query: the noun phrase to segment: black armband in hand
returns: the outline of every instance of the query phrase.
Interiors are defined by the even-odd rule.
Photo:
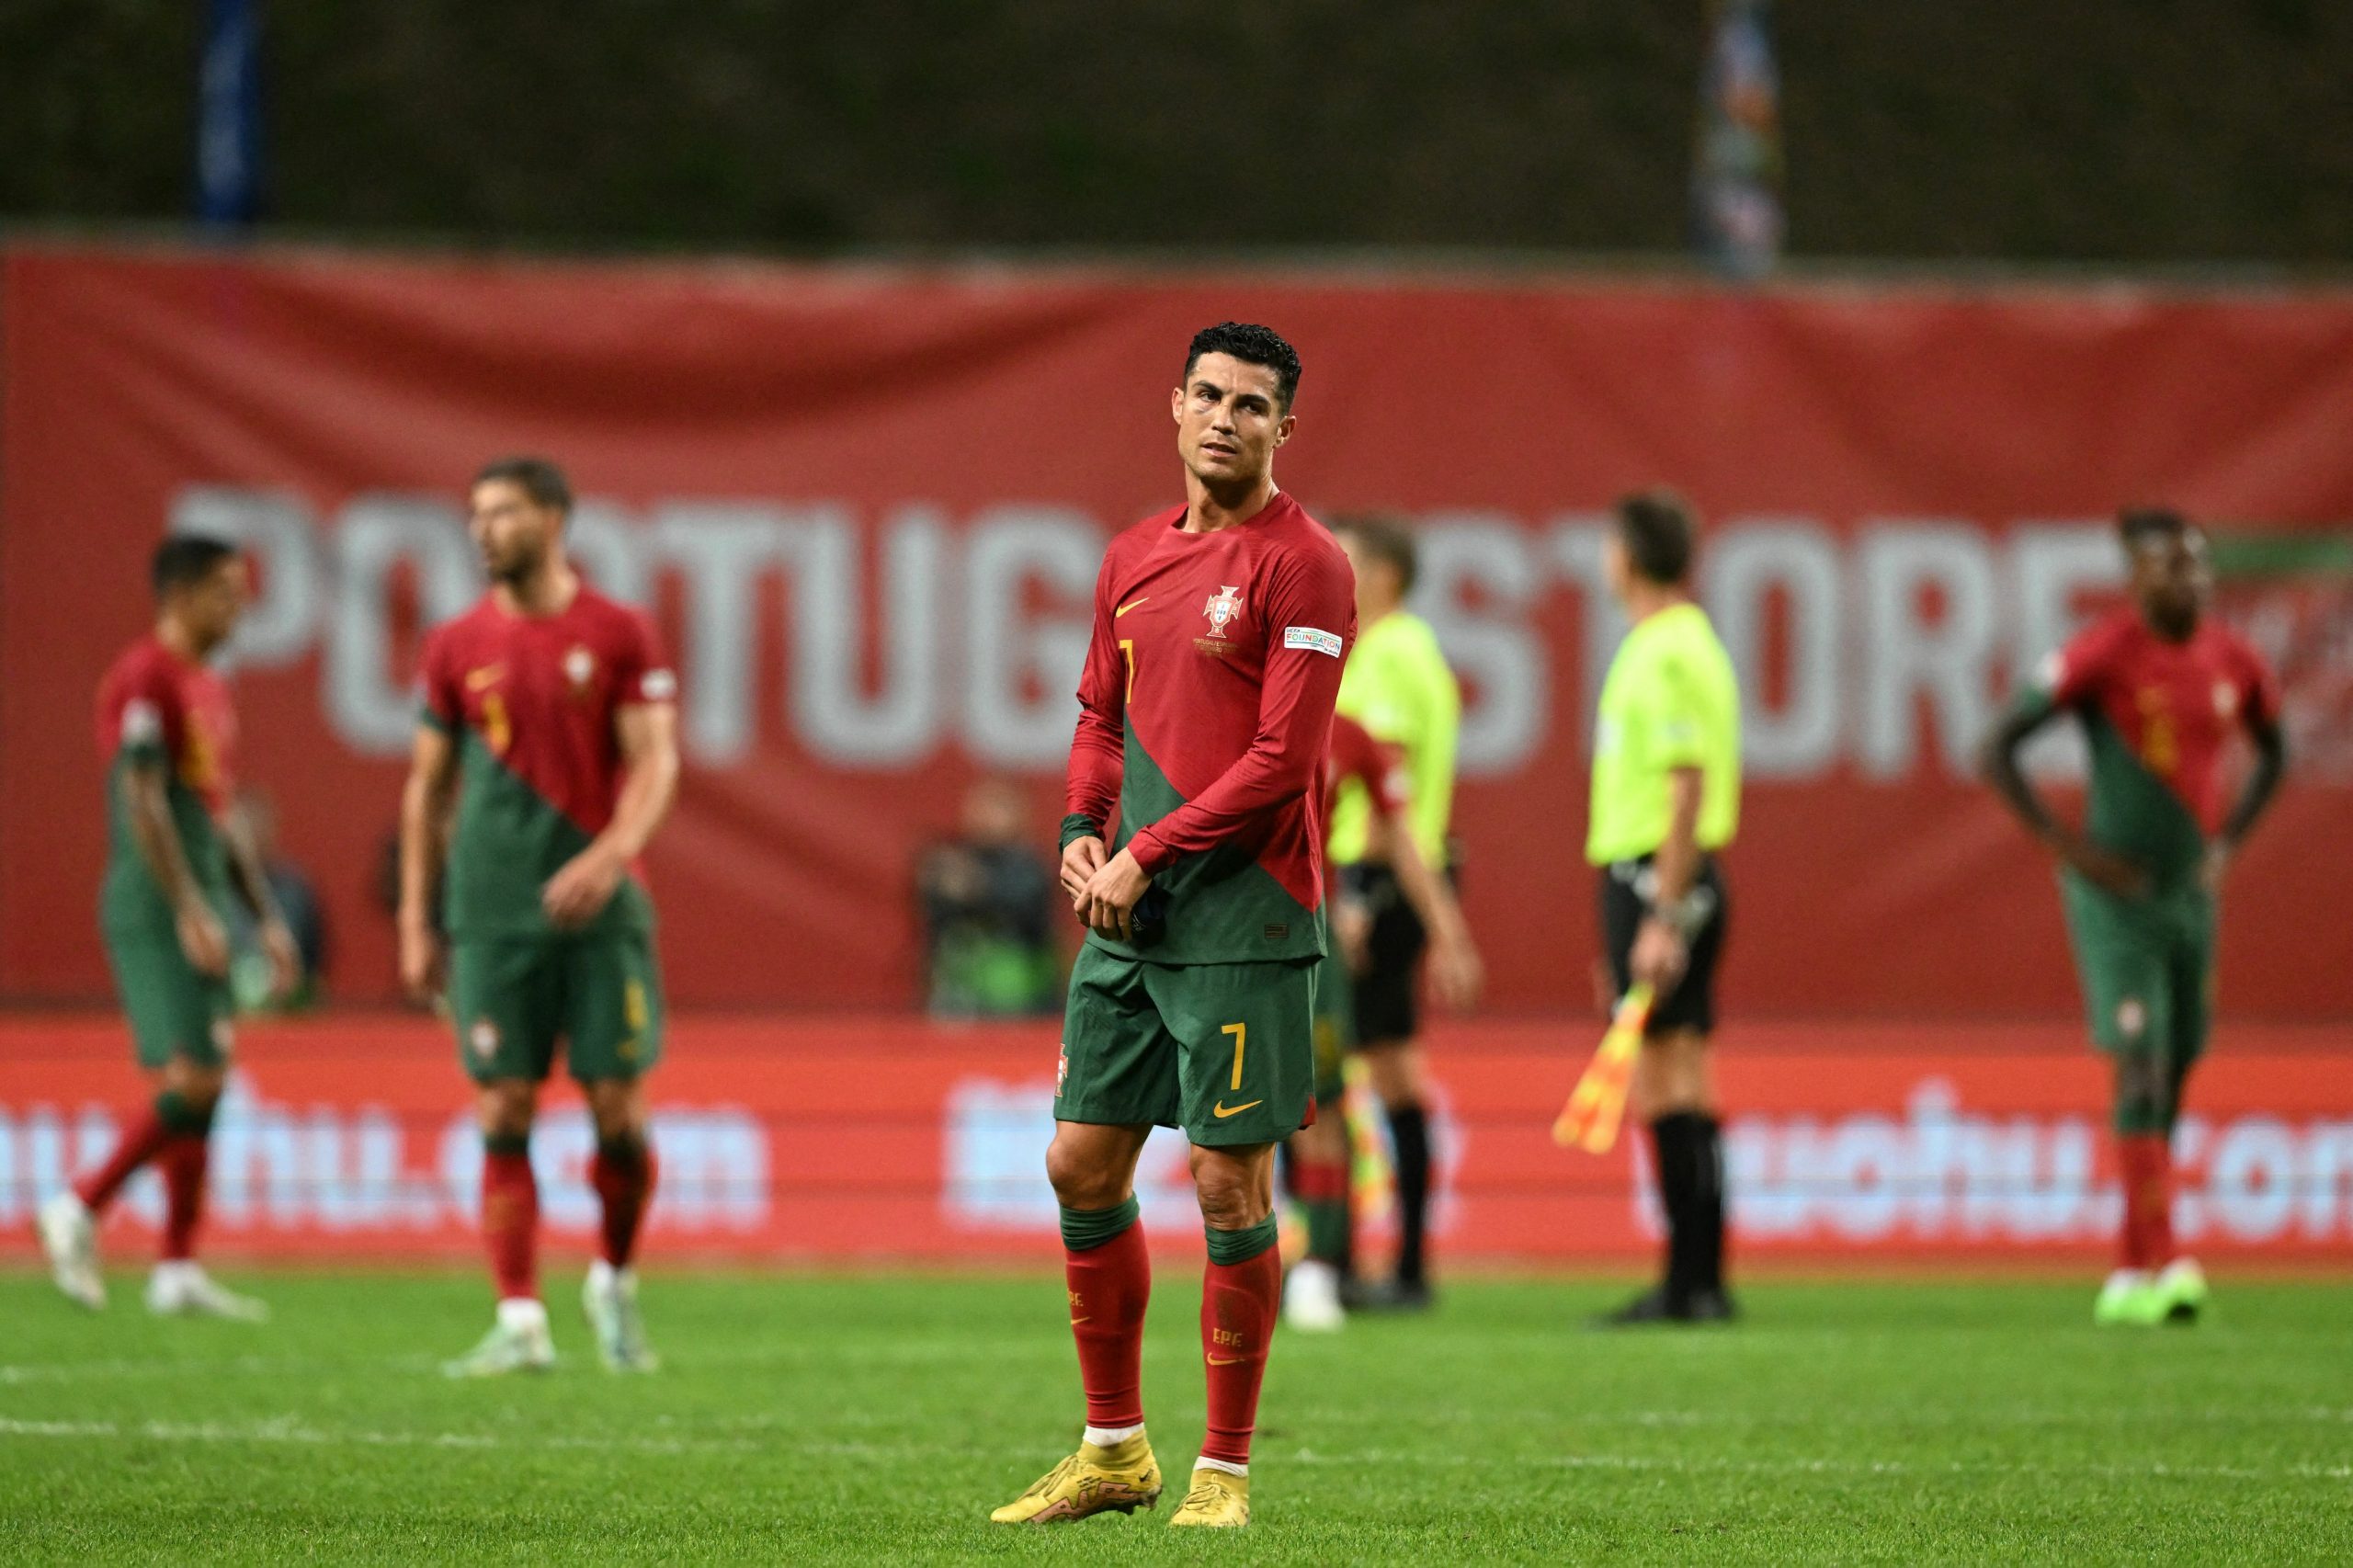
[[[1105,835],[1102,824],[1082,813],[1073,813],[1063,817],[1061,827],[1058,852],[1067,850],[1070,845],[1080,838],[1090,837],[1101,838]]]

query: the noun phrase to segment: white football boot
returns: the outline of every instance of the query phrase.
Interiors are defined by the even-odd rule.
[[[97,1246],[95,1216],[70,1189],[52,1197],[39,1211],[38,1231],[58,1290],[71,1301],[91,1311],[103,1310],[107,1304],[106,1287],[100,1272]]]

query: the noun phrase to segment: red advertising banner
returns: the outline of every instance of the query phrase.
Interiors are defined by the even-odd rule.
[[[1057,1210],[1042,1174],[1054,1092],[1055,1031],[1036,1026],[964,1029],[858,1017],[788,1023],[690,1017],[677,1022],[666,1062],[650,1082],[664,1176],[652,1223],[656,1256],[826,1261],[1054,1256]],[[2109,1246],[2119,1201],[2106,1126],[2104,1065],[2064,1028],[1735,1028],[1722,1052],[1734,1244],[1746,1259],[2086,1259]],[[466,1085],[445,1031],[422,1018],[363,1017],[248,1027],[213,1138],[208,1226],[219,1251],[261,1257],[472,1257],[480,1153]],[[1640,1135],[1601,1159],[1555,1149],[1548,1129],[1596,1031],[1579,1027],[1470,1026],[1447,1033],[1438,1056],[1443,1193],[1437,1220],[1447,1256],[1557,1262],[1629,1259],[1655,1245]],[[2180,1234],[2201,1256],[2341,1264],[2353,1256],[2353,1084],[2330,1029],[2240,1026],[2228,1030],[2195,1082],[2181,1131]],[[28,1255],[38,1200],[103,1153],[141,1091],[116,1021],[75,1016],[0,1022],[0,1254]],[[585,1112],[570,1090],[552,1091],[534,1147],[546,1222],[563,1251],[586,1246],[597,1210],[583,1172],[592,1146]],[[1164,1131],[1148,1146],[1139,1187],[1156,1246],[1200,1246],[1181,1137]],[[144,1256],[162,1201],[151,1175],[133,1183],[112,1231],[121,1256]],[[1386,1160],[1377,1132],[1361,1136],[1357,1185],[1376,1252],[1387,1230]]]
[[[680,809],[652,856],[672,992],[686,1006],[894,1006],[917,994],[910,862],[983,773],[1028,779],[1041,845],[1051,836],[1092,577],[1107,534],[1179,493],[1165,400],[1191,331],[1229,315],[1270,321],[1300,344],[1308,368],[1279,478],[1315,511],[1395,507],[1425,529],[1420,595],[1469,690],[1459,816],[1467,897],[1504,1010],[1582,1005],[1592,936],[1589,879],[1579,859],[1589,703],[1617,629],[1598,577],[1604,507],[1631,486],[1673,482],[1711,519],[1702,586],[1746,684],[1750,792],[1732,869],[1738,927],[1724,988],[1735,1013],[2060,1017],[2075,1006],[2048,869],[1969,777],[1972,752],[2014,681],[2114,590],[2120,562],[2102,522],[2121,501],[2160,498],[2233,525],[2318,532],[2353,510],[2353,293],[2198,294],[2154,289],[1795,286],[1747,291],[1640,283],[1347,280],[1287,275],[421,260],[301,251],[215,256],[17,247],[0,267],[0,997],[93,1000],[107,985],[90,911],[103,849],[99,768],[87,739],[91,687],[147,617],[141,563],[166,527],[226,533],[252,548],[265,592],[236,652],[247,774],[275,800],[281,846],[318,881],[336,936],[335,994],[387,998],[392,960],[377,885],[409,731],[416,633],[480,591],[459,507],[465,478],[488,456],[523,449],[563,460],[584,496],[573,546],[608,589],[654,607],[678,648],[688,772]],[[2353,922],[2313,914],[2341,906],[2353,810],[2353,747],[2308,725],[2286,796],[2240,864],[2222,963],[2225,1008],[2273,1019],[2353,1017]]]

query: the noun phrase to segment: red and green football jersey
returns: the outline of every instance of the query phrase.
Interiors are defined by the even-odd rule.
[[[1321,955],[1326,746],[1340,675],[1355,632],[1354,576],[1336,540],[1288,495],[1279,494],[1250,521],[1210,534],[1185,532],[1183,506],[1154,516],[1113,539],[1097,581],[1093,636],[1079,691],[1081,712],[1070,761],[1067,812],[1100,831],[1118,803],[1119,842],[1154,880],[1166,911],[1162,934],[1143,949],[1092,935],[1088,940],[1113,952],[1162,964],[1223,963]]]
[[[2204,617],[2190,638],[2176,644],[2159,637],[2128,608],[2097,622],[2052,656],[2022,702],[2074,710],[2084,724],[2090,750],[2086,831],[2095,842],[2145,867],[2161,892],[2193,885],[2208,840],[2221,829],[2226,810],[2224,760],[2230,737],[2252,722],[2277,722],[2280,699],[2275,679],[2252,647],[2215,618]]]
[[[509,613],[490,595],[466,614],[433,631],[420,661],[424,721],[457,739],[462,783],[445,882],[445,920],[457,939],[553,935],[540,901],[548,880],[608,824],[624,776],[615,719],[624,706],[675,699],[676,682],[648,618],[583,585],[563,611],[539,617]],[[634,868],[589,933],[649,929],[653,910]]]
[[[228,850],[219,824],[233,795],[237,723],[227,684],[209,667],[182,660],[151,632],[125,651],[105,675],[97,696],[97,736],[101,756],[108,761],[110,855],[101,893],[101,922],[109,936],[174,937],[174,914],[131,834],[125,775],[133,762],[160,762],[165,768],[167,800],[191,872],[207,897],[225,914],[231,890]]]

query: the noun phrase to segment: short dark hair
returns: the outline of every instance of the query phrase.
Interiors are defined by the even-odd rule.
[[[1634,571],[1646,580],[1665,586],[1683,583],[1689,574],[1696,549],[1698,527],[1688,504],[1674,492],[1661,486],[1622,496],[1614,507],[1618,532]]]
[[[1280,335],[1262,325],[1227,321],[1198,332],[1191,340],[1183,375],[1188,381],[1199,360],[1207,354],[1222,353],[1240,361],[1270,369],[1276,373],[1278,403],[1286,413],[1291,405],[1302,373],[1302,362],[1295,349]]]
[[[532,455],[502,457],[486,464],[474,475],[473,486],[493,482],[510,482],[522,489],[534,504],[569,515],[574,506],[573,491],[563,470],[551,460]]]
[[[240,553],[234,546],[212,536],[182,533],[169,535],[158,545],[151,559],[151,585],[158,599],[176,590],[199,584],[227,561],[233,559]]]
[[[1411,527],[1404,518],[1389,514],[1344,515],[1332,523],[1332,532],[1350,536],[1373,558],[1388,562],[1398,574],[1401,594],[1409,594],[1416,583],[1418,571],[1418,546]]]
[[[2117,523],[2119,537],[2128,552],[2134,552],[2153,542],[2179,539],[2188,535],[2193,527],[2184,514],[2175,508],[2160,506],[2128,506],[2120,511]]]

